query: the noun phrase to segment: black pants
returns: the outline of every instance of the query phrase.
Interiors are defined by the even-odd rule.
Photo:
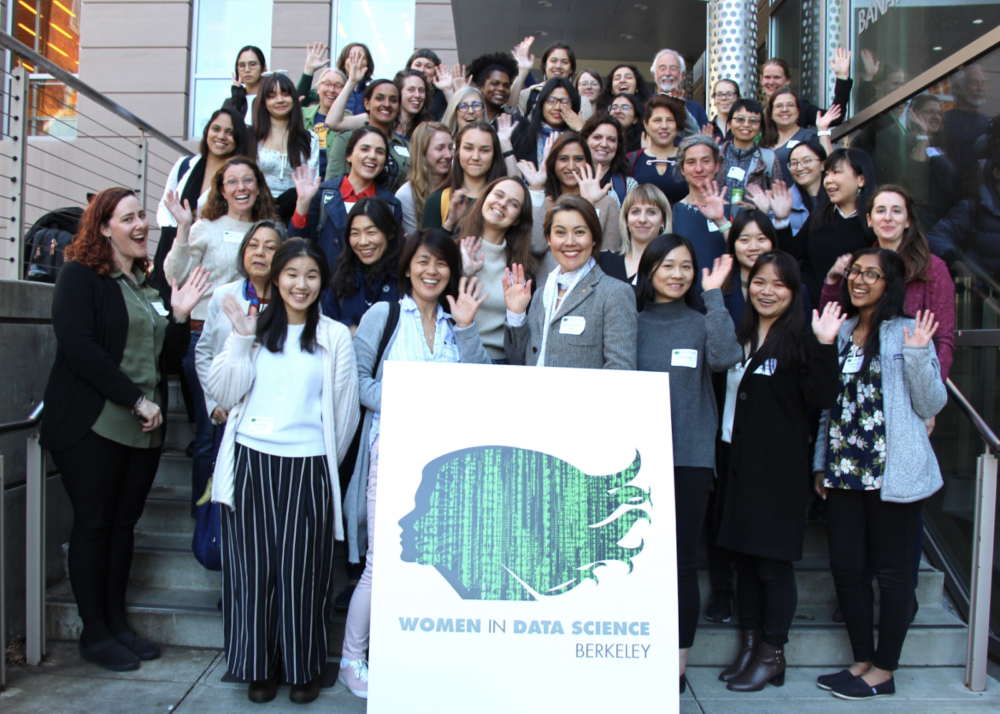
[[[697,571],[697,549],[714,478],[713,470],[709,468],[687,467],[674,467],[674,484],[675,496],[678,597],[679,647],[683,649],[690,648],[694,642],[700,608],[700,594]]]
[[[83,625],[83,638],[96,644],[128,629],[125,613],[126,591],[133,554],[134,528],[141,515],[158,467],[162,449],[144,449],[128,447],[104,438],[91,431],[77,444],[65,450],[52,452],[73,508],[74,520],[70,538],[68,564],[70,581]]]
[[[762,631],[762,641],[777,648],[788,642],[788,635],[797,605],[797,589],[792,562],[781,561],[735,552],[731,552],[737,571],[737,597],[740,627],[746,631]]]
[[[830,489],[827,500],[828,538],[830,563],[840,605],[851,642],[855,662],[872,662],[874,666],[891,671],[898,669],[899,657],[912,615],[914,599],[914,583],[912,573],[913,551],[920,522],[921,502],[901,504],[881,501],[880,491],[861,491]],[[876,649],[874,634],[874,593],[865,571],[869,563],[879,583],[880,597],[879,637]]]
[[[731,551],[716,544],[723,510],[723,500],[728,476],[730,444],[721,441],[717,469],[718,475],[709,497],[706,524],[706,549],[711,586],[713,592],[732,592],[732,569],[733,563]]]

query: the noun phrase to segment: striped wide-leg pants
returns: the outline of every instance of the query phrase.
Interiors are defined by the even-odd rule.
[[[325,456],[298,458],[272,456],[236,443],[235,509],[222,508],[223,586],[223,612],[226,657],[230,673],[244,680],[264,680],[276,675],[279,662],[290,684],[306,684],[321,674],[325,666],[333,603],[332,562],[334,543],[334,507],[328,462]]]

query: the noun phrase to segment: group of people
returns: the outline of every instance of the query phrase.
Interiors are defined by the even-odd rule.
[[[127,626],[125,600],[134,528],[153,480],[163,442],[166,375],[179,362],[194,421],[192,507],[207,491],[222,508],[223,614],[228,670],[248,682],[251,701],[271,701],[283,672],[295,702],[318,696],[333,608],[348,609],[339,678],[356,696],[366,697],[383,364],[391,360],[670,372],[676,514],[681,692],[701,609],[695,555],[704,530],[714,588],[706,617],[731,620],[734,568],[741,645],[737,659],[719,676],[733,692],[783,684],[786,644],[797,604],[793,563],[801,558],[811,491],[825,499],[831,567],[855,662],[816,683],[841,698],[861,699],[894,693],[893,673],[915,608],[915,567],[923,541],[919,504],[943,484],[928,436],[945,400],[954,329],[954,287],[942,259],[932,255],[907,189],[879,183],[867,153],[831,144],[830,126],[843,119],[851,86],[849,53],[835,53],[836,103],[825,112],[795,96],[786,63],[774,58],[761,68],[767,106],[741,97],[738,83],[721,79],[713,89],[715,117],[684,95],[685,59],[668,49],[653,59],[653,91],[635,65],[617,65],[607,77],[578,67],[571,47],[557,42],[542,54],[542,82],[529,85],[531,39],[510,53],[490,53],[449,71],[431,50],[418,50],[392,80],[374,78],[374,59],[366,46],[351,42],[328,70],[323,45],[311,45],[298,87],[282,73],[269,73],[261,50],[245,47],[237,56],[232,97],[207,122],[198,154],[177,161],[157,213],[162,236],[153,261],[147,251],[149,220],[132,191],[107,188],[90,203],[56,285],[52,316],[59,347],[47,394],[41,439],[61,470],[75,513],[68,568],[83,626],[81,656],[113,671],[133,669],[160,652]],[[352,586],[333,593],[331,562],[335,540],[346,540]],[[876,647],[869,571],[883,593]]]

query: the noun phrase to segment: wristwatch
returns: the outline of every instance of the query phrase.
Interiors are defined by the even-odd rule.
[[[137,401],[134,405],[132,409],[132,413],[137,416],[141,415],[140,414],[139,409],[145,401],[145,397],[143,394]]]

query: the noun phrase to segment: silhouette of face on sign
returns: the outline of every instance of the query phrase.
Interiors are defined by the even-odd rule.
[[[548,454],[505,446],[480,446],[456,451],[435,459],[424,467],[422,481],[415,496],[415,509],[401,519],[402,561],[434,566],[463,599],[494,600],[529,600],[566,593],[587,579],[598,581],[594,571],[606,561],[620,561],[628,564],[644,547],[626,548],[618,545],[638,519],[651,520],[647,511],[636,506],[651,502],[647,492],[627,484],[638,475],[642,459],[637,451],[634,461],[618,474],[592,476]],[[619,506],[630,507],[613,519],[613,515]]]

